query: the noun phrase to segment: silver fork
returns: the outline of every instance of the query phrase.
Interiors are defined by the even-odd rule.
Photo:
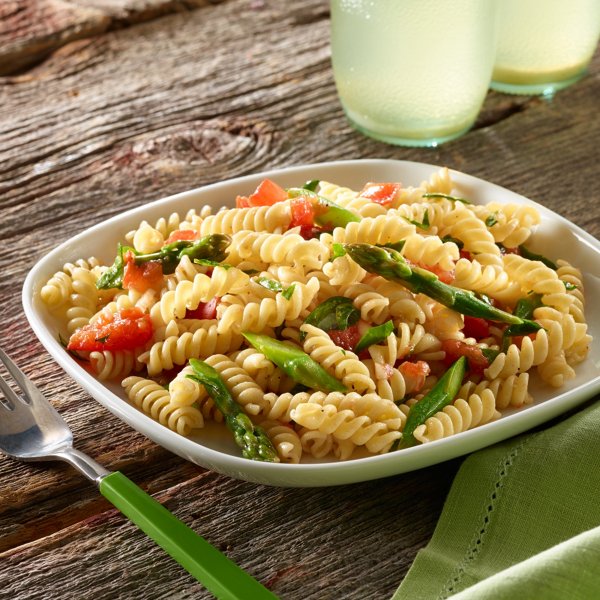
[[[13,458],[26,461],[62,460],[68,462],[99,487],[100,493],[150,537],[219,599],[239,600],[251,598],[258,600],[277,600],[275,596],[258,582],[138,487],[120,472],[110,472],[90,457],[74,448],[72,433],[67,424],[37,388],[0,348],[0,360],[5,366],[21,393],[16,393],[0,373],[0,389],[3,395],[0,399],[0,451]]]

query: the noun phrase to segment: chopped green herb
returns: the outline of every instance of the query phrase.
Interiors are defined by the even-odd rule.
[[[490,228],[494,226],[494,225],[498,223],[497,214],[499,213],[495,212],[492,212],[485,220],[485,225]]]
[[[530,292],[527,297],[518,300],[513,313],[517,316],[524,319],[531,319],[536,308],[543,306],[541,294]]]
[[[466,204],[473,204],[473,202],[469,200],[459,197],[457,197],[442,193],[432,192],[430,193],[424,193],[421,197],[428,198],[433,198],[431,199],[441,198],[449,200],[453,202],[460,202]]]
[[[578,289],[578,286],[570,282],[563,282],[566,290],[568,291],[572,291]]]
[[[321,181],[316,179],[314,180],[310,180],[305,183],[301,188],[312,192],[316,192],[320,182]]]
[[[194,263],[199,265],[211,267],[220,267],[226,270],[230,269],[234,265],[226,264],[228,263],[223,263],[208,259],[193,259]]]
[[[271,291],[276,293],[281,292],[283,297],[287,300],[291,298],[295,289],[295,284],[290,285],[289,287],[285,288],[283,286],[279,281],[267,278],[268,277],[259,277],[254,279],[254,281],[263,287]]]
[[[286,300],[290,300],[294,292],[295,288],[295,284],[291,284],[291,285],[282,291],[282,295]]]
[[[460,239],[448,235],[441,237],[442,242],[451,242],[455,243],[459,250],[463,250],[464,244]]]
[[[332,261],[336,258],[342,257],[346,255],[346,252],[343,246],[343,244],[339,243],[333,243],[332,248],[332,253],[330,261]]]
[[[489,348],[482,348],[481,350],[484,357],[488,360],[488,364],[491,364],[499,354],[500,352],[501,351]]]
[[[361,313],[355,308],[351,299],[339,296],[335,296],[326,300],[315,308],[304,321],[307,324],[313,325],[325,331],[334,330],[344,330],[358,322]],[[302,341],[305,337],[305,333],[301,332],[300,337]]]
[[[407,217],[403,217],[406,221],[410,223],[423,230],[427,230],[430,228],[429,215],[428,209],[426,209],[423,216],[423,220],[421,223],[415,220],[410,219]]]
[[[383,324],[369,328],[361,338],[354,349],[356,353],[360,352],[372,345],[384,341],[394,330],[394,323],[390,320]]]
[[[275,292],[279,292],[283,291],[283,287],[280,282],[266,277],[259,277],[254,279],[254,281],[263,287],[271,291]]]

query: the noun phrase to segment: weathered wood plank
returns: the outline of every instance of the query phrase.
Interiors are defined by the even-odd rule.
[[[359,157],[399,158],[446,165],[494,181],[541,202],[599,236],[599,204],[590,202],[590,182],[597,178],[599,121],[595,118],[600,87],[600,54],[596,54],[590,76],[549,101],[490,93],[475,129],[461,139],[433,150],[395,148],[366,138],[350,129],[338,104],[329,65],[327,0],[308,0],[297,4],[232,0],[223,4],[68,43],[25,74],[0,79],[0,218],[4,251],[0,255],[0,343],[44,390],[73,427],[77,445],[111,468],[120,468],[277,592],[284,598],[388,598],[419,549],[428,541],[459,460],[382,481],[328,489],[284,490],[238,482],[198,468],[166,452],[118,421],[65,377],[27,328],[19,299],[20,286],[33,261],[70,236],[111,215],[156,198],[218,180],[278,166]],[[107,506],[90,485],[65,466],[22,464],[0,457],[0,584],[0,589],[10,598],[205,598],[206,592]],[[114,2],[100,0],[80,5],[103,11]]]
[[[369,598],[388,597],[410,563],[420,543],[414,541],[428,536],[439,512],[446,490],[456,466],[445,464],[415,474],[382,480],[375,486],[371,483],[327,489],[285,490],[243,483],[209,473],[188,480],[156,496],[167,507],[284,598]],[[91,519],[72,525],[36,542],[1,554],[0,584],[9,597],[35,599],[47,596],[51,580],[54,597],[73,598],[91,589],[98,598],[121,597],[166,598],[209,597],[198,584],[176,566],[136,530],[110,510]],[[402,492],[409,478],[410,493]]]
[[[38,62],[55,50],[68,43],[79,39],[92,37],[107,30],[149,20],[169,13],[192,9],[223,0],[7,0],[0,5],[0,75],[13,73]]]

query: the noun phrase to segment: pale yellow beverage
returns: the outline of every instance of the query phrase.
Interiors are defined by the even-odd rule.
[[[597,45],[600,34],[600,0],[502,0],[499,7],[498,24],[498,46],[491,87],[501,91],[516,93],[550,93],[571,84],[583,75]]]
[[[452,139],[468,130],[476,120],[490,82],[495,52],[495,2],[490,0],[331,0],[332,60],[334,76],[341,103],[350,121],[360,130],[373,137],[401,145],[430,146]]]

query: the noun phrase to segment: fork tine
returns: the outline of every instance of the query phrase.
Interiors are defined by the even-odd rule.
[[[18,401],[19,399],[17,395],[7,383],[0,374],[0,389],[2,390],[4,398],[0,400],[0,405],[10,409],[14,409],[14,403]]]
[[[42,394],[38,389],[17,366],[4,351],[0,347],[0,359],[21,390],[24,396],[25,402],[35,402],[40,400],[46,402],[46,400]],[[22,400],[8,385],[4,379],[0,376],[0,388],[4,391],[5,397],[9,398],[14,402]]]

